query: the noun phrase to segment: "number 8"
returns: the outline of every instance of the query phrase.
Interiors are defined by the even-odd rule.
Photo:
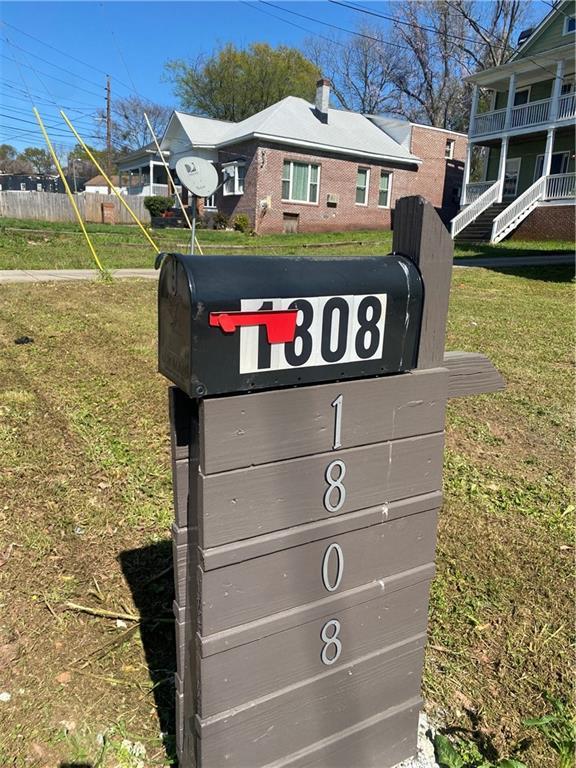
[[[321,660],[326,665],[331,665],[337,661],[341,654],[342,650],[342,644],[338,637],[341,627],[339,620],[334,619],[327,622],[322,629],[321,634],[321,638],[325,644],[321,653]],[[328,655],[328,649],[333,645],[335,649],[334,655],[331,659]],[[328,629],[332,627],[334,630],[332,635],[328,637]]]
[[[346,468],[345,463],[341,460],[335,460],[328,465],[325,474],[325,478],[329,487],[326,489],[323,500],[325,509],[329,512],[336,512],[340,510],[345,503],[346,495],[346,491],[343,482],[346,472]],[[333,477],[333,469],[337,467],[341,471],[337,479]],[[332,497],[335,490],[338,492],[338,499],[336,503],[332,503]]]

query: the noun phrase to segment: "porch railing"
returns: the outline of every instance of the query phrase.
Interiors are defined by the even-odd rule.
[[[485,182],[474,182],[466,185],[463,205],[468,205],[472,203],[477,199],[494,184],[494,181],[487,181]]]
[[[502,181],[498,180],[490,185],[486,191],[485,191],[470,204],[465,207],[451,222],[451,234],[453,238],[473,221],[484,211],[496,202],[497,202],[500,196]]]
[[[510,126],[512,128],[522,127],[547,122],[550,114],[551,98],[542,100],[531,102],[518,106],[512,108]]]
[[[533,184],[521,195],[517,198],[494,219],[492,227],[491,242],[495,243],[499,242],[510,232],[517,227],[522,220],[527,217],[541,199],[543,199],[546,192],[546,186],[548,177],[542,177]]]
[[[548,98],[513,107],[510,116],[509,128],[513,129],[548,123],[553,113],[552,108],[553,99]],[[506,108],[494,111],[478,114],[472,122],[470,136],[476,136],[501,132],[506,129]],[[576,117],[576,92],[559,97],[556,120],[563,120]]]
[[[475,118],[472,126],[471,135],[474,136],[502,131],[505,127],[506,109],[502,109],[500,110],[478,114]]]
[[[576,173],[569,173],[565,174],[557,174],[546,176],[546,182],[545,199],[549,200],[560,199],[568,199],[576,197]]]
[[[560,119],[566,119],[576,117],[576,93],[571,93],[561,97],[559,101],[558,113],[557,118]]]

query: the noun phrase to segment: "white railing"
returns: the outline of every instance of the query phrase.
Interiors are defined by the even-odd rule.
[[[168,184],[154,184],[150,185],[148,182],[144,184],[128,187],[128,195],[134,195],[153,196],[155,195],[168,196],[173,193],[173,186],[169,192]],[[179,185],[177,189],[181,195],[181,188]]]
[[[516,199],[494,219],[492,229],[491,242],[495,243],[499,242],[510,232],[517,227],[520,222],[534,209],[539,201],[544,198],[546,190],[546,184],[548,177],[541,177]]]
[[[477,199],[494,184],[494,181],[487,181],[485,182],[474,182],[466,185],[465,194],[463,202],[463,205],[468,205],[472,203]]]
[[[503,109],[479,114],[474,119],[470,135],[474,136],[502,131],[505,127],[506,109]]]
[[[523,105],[513,107],[511,111],[510,127],[515,128],[538,124],[548,121],[550,112],[551,99],[546,99],[527,103]]]
[[[547,176],[546,180],[545,199],[549,200],[554,199],[568,199],[576,197],[576,173],[569,173],[565,174],[556,174]]]
[[[498,180],[491,185],[485,192],[472,203],[464,208],[451,222],[451,234],[453,238],[473,221],[484,211],[499,200],[502,181]]]
[[[576,117],[576,93],[572,93],[560,97],[559,102],[557,119],[566,119]]]

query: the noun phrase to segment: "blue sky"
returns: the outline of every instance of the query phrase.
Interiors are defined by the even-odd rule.
[[[204,0],[173,2],[115,2],[108,0],[101,2],[36,2],[3,0],[0,12],[1,77],[0,100],[0,143],[9,143],[20,149],[29,146],[44,146],[43,141],[32,115],[30,97],[35,101],[55,143],[72,146],[75,142],[59,117],[57,107],[64,107],[81,135],[90,143],[99,144],[95,139],[95,113],[105,102],[105,73],[112,75],[112,96],[125,96],[135,91],[142,96],[170,106],[178,106],[171,84],[163,80],[164,63],[171,58],[192,58],[201,53],[209,53],[220,44],[230,42],[243,46],[255,41],[300,46],[311,33],[328,34],[335,31],[323,24],[305,20],[262,4],[259,9],[242,1]],[[283,2],[278,6],[352,30],[364,15],[326,2]],[[361,0],[360,4],[382,13],[390,13],[392,3]],[[540,19],[549,10],[544,2],[532,3],[535,16]]]

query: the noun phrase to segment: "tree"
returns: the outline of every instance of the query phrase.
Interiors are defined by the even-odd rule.
[[[48,150],[35,147],[26,147],[18,156],[17,160],[30,165],[34,172],[44,174],[54,173],[55,169],[51,154]]]
[[[391,109],[394,101],[390,88],[395,62],[392,48],[387,45],[383,30],[377,27],[364,25],[357,28],[358,34],[351,36],[347,41],[340,37],[318,39],[310,38],[304,44],[312,61],[318,68],[322,75],[330,80],[335,97],[343,108],[367,114],[377,114]]]
[[[514,50],[514,42],[520,29],[529,16],[531,4],[517,0],[495,0],[489,3],[470,0],[447,0],[447,4],[466,21],[473,39],[472,44],[461,45],[463,52],[470,56],[479,69],[498,66],[505,62]]]
[[[76,144],[68,154],[65,171],[67,176],[74,176],[74,173],[78,179],[89,179],[101,173],[92,162],[80,144]],[[93,155],[104,169],[106,165],[106,150],[98,149],[87,145]]]
[[[167,78],[172,82],[183,107],[193,112],[221,120],[240,121],[290,95],[304,98],[311,102],[314,98],[316,82],[320,74],[317,66],[296,49],[285,46],[274,48],[264,43],[255,43],[243,50],[229,43],[212,55],[200,57],[188,64],[181,60],[171,60],[166,65]]]
[[[120,154],[141,148],[151,142],[152,138],[144,117],[146,112],[156,136],[161,136],[173,111],[171,107],[166,106],[135,96],[112,100],[111,111],[112,116],[111,125],[111,134],[113,150]],[[106,134],[106,110],[99,110],[99,134],[104,142]]]
[[[5,143],[0,145],[0,163],[5,163],[3,162],[14,160],[17,155],[17,150],[11,145]]]
[[[466,131],[470,109],[471,89],[464,81],[467,76],[485,67],[498,65],[507,59],[512,51],[512,43],[531,10],[530,5],[519,0],[495,0],[489,3],[472,0],[413,0],[395,5],[393,25],[385,29],[375,24],[359,26],[355,35],[325,43],[318,41],[306,41],[313,60],[334,83],[334,94],[343,107],[366,112],[385,112],[438,127]]]

